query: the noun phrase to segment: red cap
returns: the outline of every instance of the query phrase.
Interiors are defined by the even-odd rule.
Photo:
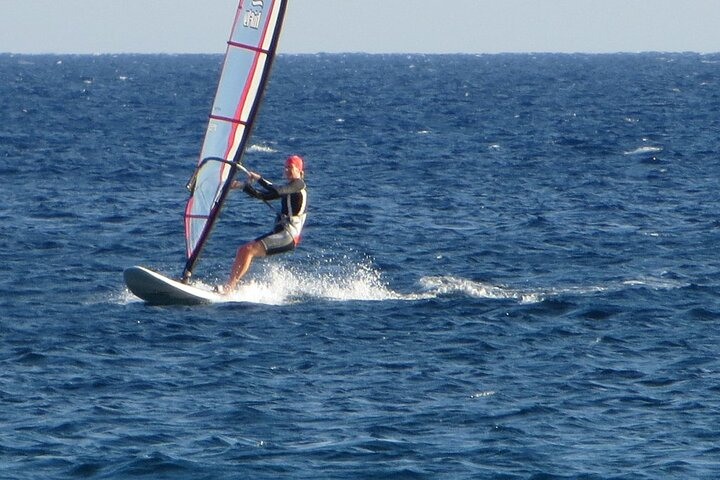
[[[285,162],[285,167],[293,166],[299,170],[301,172],[303,172],[303,160],[300,156],[294,155],[290,155],[292,156],[288,156]]]

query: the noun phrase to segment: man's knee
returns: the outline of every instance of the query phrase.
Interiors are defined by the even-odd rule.
[[[258,241],[251,241],[239,247],[237,251],[237,255],[242,256],[247,255],[256,256],[264,254],[264,247],[262,243]]]
[[[263,242],[259,241],[254,241],[252,247],[254,256],[265,256],[266,254],[266,250],[264,245]]]

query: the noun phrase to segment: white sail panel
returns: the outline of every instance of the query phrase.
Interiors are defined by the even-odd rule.
[[[270,5],[270,14],[265,25],[266,29],[273,25],[278,25],[280,20],[281,12],[282,11],[284,15],[285,3],[287,2],[272,2],[272,5]],[[272,50],[272,46],[273,36],[265,34],[262,38],[263,40],[261,47],[262,49],[267,51]]]

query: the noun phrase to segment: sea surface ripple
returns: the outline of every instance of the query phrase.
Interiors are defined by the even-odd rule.
[[[184,263],[182,213],[222,61],[215,55],[0,56],[0,171],[4,188],[0,260],[0,479],[372,479],[720,479],[720,330],[720,220],[720,55],[650,53],[606,55],[281,55],[277,61],[244,163],[277,180],[285,154],[305,156],[311,208],[303,241],[293,254],[257,260],[233,301],[198,307],[147,307],[124,288],[122,269],[139,263],[178,276]],[[225,280],[236,246],[268,230],[273,212],[238,192],[229,199],[195,274],[207,287]]]

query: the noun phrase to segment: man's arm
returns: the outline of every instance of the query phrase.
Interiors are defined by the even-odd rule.
[[[286,185],[276,186],[271,183],[263,178],[261,178],[259,182],[262,187],[278,196],[274,198],[286,195],[299,192],[306,187],[304,180],[300,179],[295,179],[291,181]]]

